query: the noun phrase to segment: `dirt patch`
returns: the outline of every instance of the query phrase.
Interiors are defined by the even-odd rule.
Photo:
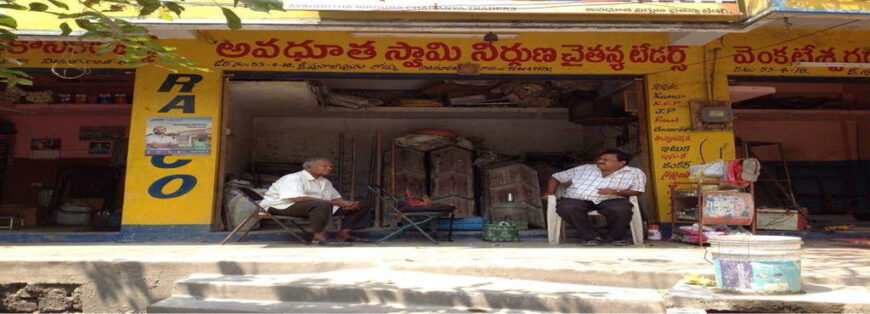
[[[9,284],[0,284],[0,312],[16,312],[20,313],[27,312],[82,312],[81,291],[80,285],[74,284],[39,284],[11,283]]]

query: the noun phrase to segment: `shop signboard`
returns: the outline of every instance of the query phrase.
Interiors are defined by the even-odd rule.
[[[788,12],[817,13],[831,14],[832,13],[855,14],[865,14],[870,13],[870,2],[858,0],[838,1],[810,0],[782,0],[778,1],[774,1],[775,11]]]
[[[284,0],[284,9],[291,10],[344,11],[376,11],[409,12],[494,13],[527,14],[561,14],[622,15],[665,15],[688,16],[728,16],[741,14],[737,0],[699,0],[695,1],[669,0],[642,1],[638,0],[478,0],[473,2],[462,0],[436,0],[432,1],[406,0],[335,0],[331,1],[313,0]]]

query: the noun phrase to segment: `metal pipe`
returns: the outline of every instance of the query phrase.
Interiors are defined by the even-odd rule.
[[[382,145],[381,131],[377,130],[375,137],[375,157],[374,176],[375,184],[383,189],[382,180],[382,156],[383,154],[381,149]],[[380,197],[375,197],[375,211],[377,215],[376,219],[378,223],[378,226],[382,226],[381,200]]]
[[[396,167],[397,163],[396,158],[397,156],[396,145],[395,141],[392,141],[391,146],[391,157],[390,155],[391,160],[390,179],[391,191],[392,195],[398,195],[396,188]]]
[[[339,131],[338,138],[338,158],[337,162],[338,178],[338,191],[344,192],[344,170],[345,172],[344,165],[344,133]]]
[[[356,165],[356,148],[355,137],[351,136],[351,165],[350,182],[349,191],[350,189],[349,196],[351,201],[355,200],[355,195],[356,173],[355,169]]]

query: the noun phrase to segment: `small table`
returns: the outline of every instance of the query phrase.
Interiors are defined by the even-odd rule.
[[[13,230],[15,226],[15,221],[17,218],[19,226],[23,227],[24,225],[24,220],[18,217],[14,216],[0,216],[0,229]]]

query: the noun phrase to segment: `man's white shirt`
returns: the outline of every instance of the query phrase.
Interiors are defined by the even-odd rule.
[[[562,183],[571,182],[564,197],[568,198],[592,201],[593,203],[598,204],[605,200],[611,199],[622,198],[621,196],[613,195],[602,195],[598,193],[598,189],[603,188],[607,188],[617,190],[630,190],[640,192],[644,192],[646,179],[645,175],[640,169],[632,167],[625,166],[617,170],[606,177],[603,176],[601,170],[593,164],[579,166],[553,174],[552,177]]]
[[[315,178],[307,170],[303,170],[298,172],[286,175],[282,177],[272,184],[265,194],[260,206],[267,209],[271,207],[278,209],[286,209],[295,203],[287,199],[291,198],[308,197],[325,200],[331,200],[341,198],[341,196],[329,180],[323,177]],[[339,209],[339,206],[333,206],[333,213]]]

